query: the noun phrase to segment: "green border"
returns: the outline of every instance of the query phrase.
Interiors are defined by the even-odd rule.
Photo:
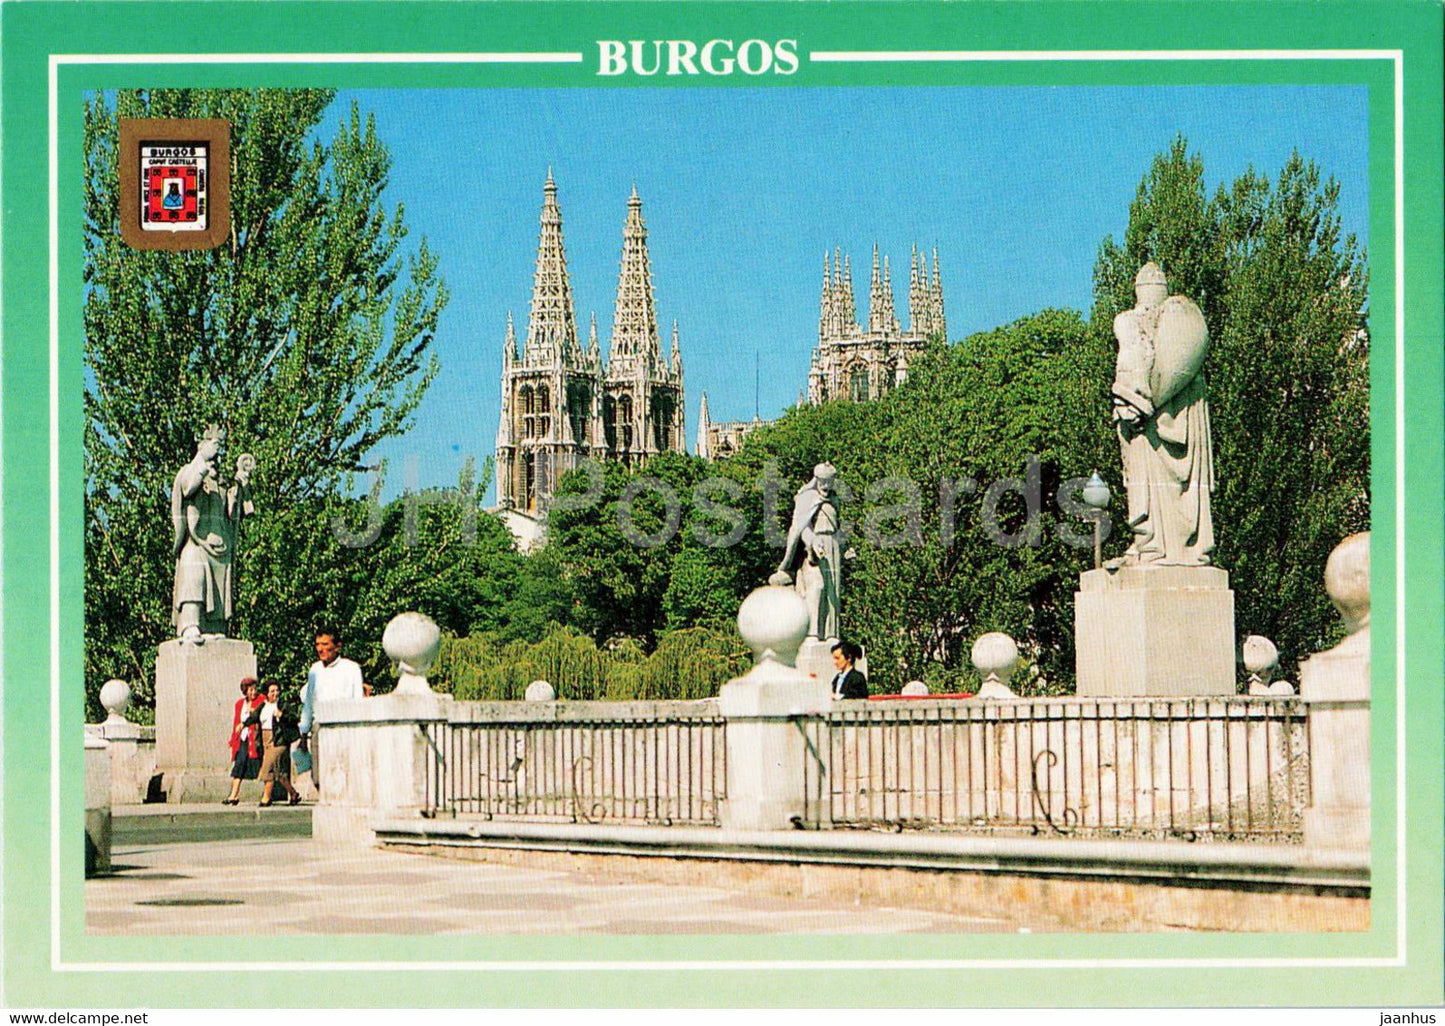
[[[256,1005],[514,1005],[911,1004],[1065,1005],[1230,1004],[1416,1004],[1442,1002],[1441,778],[1442,522],[1441,10],[1434,4],[1347,4],[1079,4],[1046,0],[1026,5],[857,5],[445,4],[9,4],[3,5],[4,377],[3,381],[4,793],[4,1000],[12,1005],[193,1006],[242,985]],[[562,989],[555,971],[475,972],[352,970],[300,975],[227,972],[51,972],[49,945],[50,673],[49,638],[47,55],[177,49],[173,42],[144,47],[140,40],[204,39],[201,50],[246,53],[313,51],[343,52],[582,51],[583,65],[64,66],[58,73],[61,251],[61,675],[69,683],[81,675],[80,308],[80,96],[87,89],[132,85],[545,86],[659,87],[660,80],[596,78],[595,38],[798,38],[800,53],[828,49],[1093,50],[1230,49],[1402,49],[1405,55],[1406,483],[1408,733],[1408,963],[1402,967],[1093,969],[569,971]],[[918,937],[813,937],[318,938],[265,944],[266,957],[300,961],[550,960],[1004,958],[1240,958],[1389,957],[1395,951],[1395,699],[1390,687],[1375,695],[1374,925],[1356,935],[1117,935]],[[1394,479],[1394,80],[1389,62],[1299,60],[821,65],[803,59],[794,77],[676,82],[701,87],[902,84],[1113,84],[1356,83],[1369,87],[1374,461],[1376,680],[1395,680]],[[234,961],[236,938],[92,938],[83,936],[79,816],[62,828],[61,947],[67,961]],[[62,808],[78,811],[83,801],[79,745],[62,745]],[[83,710],[79,689],[66,684],[60,710],[66,738],[78,737]]]

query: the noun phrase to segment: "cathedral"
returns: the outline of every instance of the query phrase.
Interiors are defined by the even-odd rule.
[[[906,379],[909,357],[918,353],[934,337],[946,339],[943,291],[936,248],[930,277],[927,258],[921,259],[915,246],[910,274],[907,330],[903,330],[895,313],[890,267],[886,256],[880,268],[878,249],[874,245],[867,327],[858,322],[853,289],[850,258],[836,251],[825,259],[817,348],[813,352],[808,381],[808,401],[815,405],[831,399],[862,401],[875,400]]]
[[[555,182],[549,169],[544,191],[534,283],[525,340],[520,353],[510,313],[503,350],[502,405],[496,448],[497,497],[512,529],[526,542],[527,524],[539,525],[559,479],[587,458],[637,463],[658,452],[684,450],[684,403],[683,374],[676,321],[672,327],[670,356],[664,357],[658,327],[646,231],[635,185],[628,201],[613,322],[606,360],[600,353],[594,313],[585,347],[579,342]]]

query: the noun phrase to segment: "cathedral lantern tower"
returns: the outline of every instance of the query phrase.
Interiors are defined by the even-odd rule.
[[[879,398],[906,379],[909,361],[934,337],[946,338],[941,280],[936,249],[931,281],[927,261],[914,246],[908,288],[909,325],[905,331],[896,315],[890,261],[874,245],[866,327],[858,321],[853,297],[850,256],[835,249],[831,263],[825,254],[823,293],[820,307],[819,338],[810,363],[807,400],[814,405],[829,400],[867,401]]]

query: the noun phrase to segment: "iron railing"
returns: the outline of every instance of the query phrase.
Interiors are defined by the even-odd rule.
[[[475,702],[473,710],[458,709],[450,721],[423,725],[432,755],[426,783],[426,814],[526,819],[555,822],[718,825],[727,787],[725,724],[713,703],[569,703],[561,707]]]
[[[806,741],[804,826],[1010,831],[1041,834],[1299,842],[1302,837],[1302,813],[1309,800],[1308,743],[1304,708],[1297,699],[1241,697],[1115,700],[1050,699],[989,702],[845,703],[824,715],[799,720]]]

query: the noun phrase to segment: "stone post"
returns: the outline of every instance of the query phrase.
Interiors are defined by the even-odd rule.
[[[425,676],[437,653],[441,635],[435,623],[420,613],[406,613],[391,620],[383,636],[383,647],[400,675],[397,690],[377,697],[318,703],[315,716],[323,746],[317,760],[321,775],[319,800],[312,817],[312,837],[320,843],[369,845],[374,842],[373,817],[416,816],[428,805],[428,785],[438,758],[433,745],[434,725],[447,722],[452,696],[432,692]]]
[[[113,679],[102,685],[99,694],[100,703],[107,712],[107,717],[99,726],[99,736],[109,742],[111,785],[111,805],[139,804],[146,798],[146,781],[142,780],[139,756],[140,727],[123,717],[130,700],[130,688],[123,680]]]
[[[229,793],[231,760],[229,742],[239,684],[245,678],[258,676],[253,644],[243,640],[209,636],[200,644],[174,639],[159,645],[156,667],[156,761],[170,802],[219,801]]]
[[[1300,666],[1300,695],[1307,708],[1310,749],[1311,800],[1304,816],[1305,841],[1313,847],[1368,849],[1370,837],[1370,594],[1369,533],[1348,536],[1330,555],[1325,572],[1326,589],[1350,633],[1337,647],[1309,658]]]
[[[111,866],[111,775],[109,742],[88,734],[84,739],[85,821],[84,825],[85,843],[85,876],[89,877],[100,873],[109,873]]]
[[[804,759],[809,757],[797,717],[824,712],[832,706],[829,682],[803,673],[793,665],[808,628],[808,610],[802,598],[791,588],[770,584],[749,594],[737,614],[740,633],[753,651],[756,665],[745,675],[724,685],[719,692],[719,711],[726,719],[728,794],[722,810],[722,827],[732,830],[790,830],[804,811]]]

